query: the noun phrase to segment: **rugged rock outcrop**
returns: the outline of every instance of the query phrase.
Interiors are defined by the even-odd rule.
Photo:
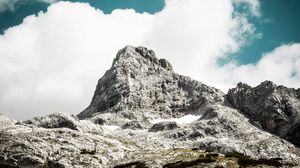
[[[260,86],[253,88],[245,84],[238,84],[237,88],[231,89],[227,95],[219,90],[187,77],[176,74],[173,70],[172,66],[167,60],[156,58],[154,52],[143,47],[127,46],[119,51],[111,67],[98,82],[91,104],[82,112],[77,117],[66,113],[57,113],[20,122],[16,122],[0,115],[0,167],[106,167],[215,167],[245,167],[249,166],[266,167],[300,167],[300,149],[293,145],[299,143],[299,104],[300,90],[286,88],[282,86],[277,86],[270,82],[264,82]]]
[[[149,132],[155,132],[167,130],[173,130],[177,128],[178,128],[178,126],[176,122],[172,121],[162,121],[164,122],[160,122],[153,125],[149,130]]]
[[[133,129],[134,130],[143,129],[145,128],[141,125],[139,121],[138,121],[132,120],[134,121],[130,121],[125,124],[120,128],[125,129]]]
[[[16,122],[8,118],[2,114],[0,112],[0,128],[4,129],[4,128],[14,125]]]
[[[256,124],[263,129],[268,131],[274,134],[284,138],[297,145],[300,145],[299,133],[300,127],[300,100],[299,89],[288,88],[283,86],[277,86],[270,81],[266,81],[253,88],[247,85],[248,84],[239,83],[236,88],[230,89],[227,95],[228,100],[234,107],[238,109],[244,114],[250,118],[252,122]]]
[[[80,126],[80,122],[79,122],[78,118],[72,115],[69,115],[65,113],[54,113],[49,115],[40,117],[35,117],[32,119],[24,121],[23,123],[28,124],[34,125],[39,127],[50,128],[67,128],[75,130],[78,130]]]
[[[118,52],[112,66],[98,82],[93,98],[89,107],[77,116],[81,119],[92,117],[96,113],[103,113],[110,112],[117,113],[121,111],[142,111],[147,111],[153,113],[157,116],[165,117],[182,115],[198,109],[203,104],[207,102],[222,102],[224,94],[219,90],[205,85],[188,77],[182,76],[173,72],[171,64],[167,60],[156,58],[154,52],[143,47],[135,47],[127,46]]]

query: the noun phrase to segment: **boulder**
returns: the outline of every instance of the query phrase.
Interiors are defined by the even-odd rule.
[[[80,123],[77,117],[76,116],[65,113],[54,113],[49,115],[40,117],[35,117],[32,119],[26,120],[21,123],[33,125],[40,127],[49,128],[67,128],[75,130],[79,130],[80,126]]]
[[[179,127],[176,122],[172,121],[163,121],[158,123],[157,123],[152,126],[149,130],[149,132],[155,132],[162,131],[173,130],[177,128],[179,128]]]

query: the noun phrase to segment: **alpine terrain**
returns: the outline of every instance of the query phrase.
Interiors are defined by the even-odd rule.
[[[173,71],[172,65],[166,59],[158,59],[153,51],[143,47],[126,46],[118,52],[110,68],[98,82],[90,105],[76,116],[65,113],[55,113],[45,116],[36,117],[25,121],[15,121],[0,114],[0,167],[19,167],[64,168],[74,167],[121,168],[129,168],[133,167],[142,168],[162,167],[166,168],[199,167],[219,168],[260,167],[300,167],[300,89],[296,89],[278,86],[270,81],[265,81],[255,87],[240,83],[226,93],[185,76],[180,75]]]

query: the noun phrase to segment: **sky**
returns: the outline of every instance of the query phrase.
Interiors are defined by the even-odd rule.
[[[75,0],[70,1],[48,0],[0,0],[0,112],[14,119],[22,120],[55,112],[65,112],[77,114],[87,107],[91,100],[97,81],[111,65],[117,51],[126,45],[145,46],[154,50],[158,58],[165,58],[173,64],[174,70],[180,74],[189,76],[211,86],[219,88],[226,93],[228,89],[234,87],[239,81],[254,86],[265,80],[271,80],[277,84],[300,88],[300,0],[275,0],[271,1],[263,0],[137,0]]]

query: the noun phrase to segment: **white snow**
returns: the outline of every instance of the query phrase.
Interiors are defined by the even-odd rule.
[[[113,131],[118,130],[116,129],[120,128],[120,126],[114,125],[103,125],[102,127],[108,130]]]
[[[182,117],[178,118],[162,119],[155,119],[150,121],[151,124],[153,124],[164,121],[173,121],[180,125],[187,124],[191,123],[197,120],[202,116],[200,115],[193,115],[190,114],[186,115]]]

